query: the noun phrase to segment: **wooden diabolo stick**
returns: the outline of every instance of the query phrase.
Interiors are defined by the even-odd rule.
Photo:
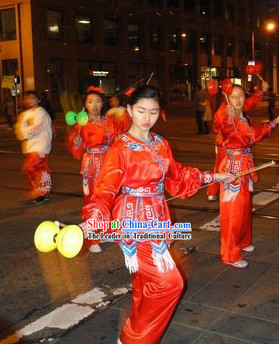
[[[261,170],[276,164],[276,162],[272,160],[272,161],[269,162],[255,167],[251,169],[244,171],[238,174],[237,177],[238,178],[245,175]]]
[[[260,74],[256,73],[256,76],[263,82],[264,82],[266,81],[262,78]]]

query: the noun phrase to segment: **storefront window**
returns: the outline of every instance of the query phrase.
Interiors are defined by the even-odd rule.
[[[49,10],[51,9],[47,10],[47,21],[48,35],[49,39],[58,40],[63,40],[63,15],[62,11],[56,10]]]
[[[4,10],[0,11],[0,41],[16,40],[16,24],[15,13],[15,9],[7,9],[9,10]]]
[[[144,64],[136,63],[134,64],[130,64],[128,68],[129,85],[130,84],[132,84],[138,81],[138,80],[148,76],[152,74],[153,72],[153,75],[149,83],[151,85],[158,87],[158,81],[159,77],[158,70],[158,65],[156,64]]]
[[[92,35],[92,31],[91,27],[92,23],[91,24],[91,19],[89,16],[81,15],[76,15],[76,26],[77,38],[78,42],[85,43],[90,43],[91,41]]]
[[[78,71],[79,93],[84,94],[89,86],[93,85],[94,86],[103,88],[107,96],[108,95],[112,95],[116,93],[117,81],[116,64],[112,63],[104,63],[92,61],[78,61],[77,67]]]
[[[201,83],[202,89],[205,89],[206,87],[207,81],[211,79],[218,79],[220,76],[220,68],[211,67],[207,67],[203,66],[205,67],[201,67],[200,72],[201,70]]]

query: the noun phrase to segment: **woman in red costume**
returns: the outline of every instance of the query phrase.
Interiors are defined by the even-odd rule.
[[[253,190],[253,182],[257,182],[257,176],[255,172],[251,174],[241,177],[232,183],[228,183],[221,184],[220,195],[221,260],[225,263],[238,268],[246,268],[248,264],[242,257],[242,251],[249,252],[254,251],[254,246],[251,245],[252,240],[251,203],[251,193]],[[222,135],[223,145],[226,149],[226,154],[221,163],[219,169],[220,172],[228,172],[236,174],[252,168],[254,165],[251,150],[252,145],[265,137],[269,137],[279,121],[279,117],[273,121],[261,127],[257,128],[252,125],[250,120],[246,115],[244,110],[245,96],[243,88],[239,85],[235,85],[229,99],[230,105],[225,108],[222,116],[217,117],[214,123],[215,129]]]
[[[110,145],[113,141],[115,136],[127,130],[130,125],[130,118],[125,110],[118,118],[112,116],[108,117],[102,116],[103,100],[104,91],[102,89],[91,87],[89,91],[86,94],[84,100],[84,106],[89,118],[88,123],[84,126],[76,125],[68,138],[68,146],[73,156],[81,161],[81,171],[83,183],[84,204],[87,204],[93,191],[93,186],[97,176],[100,171],[104,158]],[[101,250],[99,245],[92,241],[89,250],[92,252],[100,252]]]
[[[223,144],[223,139],[221,134],[218,130],[218,125],[213,125],[213,131],[217,134],[215,144],[215,149],[216,157],[215,161],[214,172],[218,172],[220,164],[226,154],[226,150]],[[268,89],[269,85],[264,81],[262,84],[262,91],[258,91],[253,95],[245,99],[244,108],[244,113],[249,113],[256,108],[259,103],[261,102],[263,93],[265,93]],[[220,183],[216,183],[209,186],[207,191],[208,201],[215,201],[218,199],[217,197],[220,191]],[[221,117],[223,117],[226,110],[226,103],[223,99],[221,106],[215,113],[214,118],[214,122],[219,122]]]
[[[164,190],[175,196],[186,198],[196,193],[201,185],[217,180],[233,177],[229,174],[215,174],[200,171],[196,168],[183,166],[174,160],[170,147],[167,141],[158,135],[150,132],[159,117],[160,109],[158,92],[152,86],[141,86],[132,93],[127,109],[132,120],[132,124],[128,132],[124,134],[110,147],[95,185],[93,194],[90,201],[83,209],[83,219],[115,220],[150,221],[155,219],[161,221],[171,220],[164,194]],[[154,344],[159,342],[178,303],[183,291],[183,280],[168,250],[168,240],[153,240],[139,241],[132,237],[126,240],[123,236],[120,246],[124,254],[126,266],[132,274],[133,294],[132,313],[126,322],[119,339],[117,343],[130,344]],[[85,223],[81,226],[85,228]]]

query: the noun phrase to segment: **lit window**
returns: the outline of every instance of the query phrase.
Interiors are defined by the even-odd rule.
[[[63,25],[62,27],[63,21],[63,15],[61,11],[55,10],[47,10],[47,19],[48,35],[49,39],[60,40],[64,39],[63,38]]]
[[[150,48],[153,49],[159,49],[160,47],[160,34],[159,27],[154,25],[151,25],[150,28]]]
[[[129,24],[128,27],[128,43],[129,47],[136,48],[139,48],[140,44],[140,26],[137,24]],[[138,50],[140,49],[136,49]]]
[[[92,33],[91,24],[91,19],[89,16],[81,15],[76,15],[76,26],[77,38],[78,42],[87,42],[87,43],[91,42]]]
[[[168,42],[170,52],[171,51],[176,51],[180,50],[181,44],[181,29],[179,28],[180,29],[176,29],[169,33],[168,38]]]
[[[210,50],[210,39],[208,35],[203,35],[205,36],[200,36],[199,41],[200,39],[200,46],[201,52],[208,54]]]

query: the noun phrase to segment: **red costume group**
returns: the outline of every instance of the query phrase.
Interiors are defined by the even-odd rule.
[[[82,217],[84,221],[90,218],[105,221],[116,220],[149,221],[153,220],[164,221],[170,220],[170,214],[164,195],[165,190],[174,197],[186,198],[195,194],[203,184],[214,183],[214,174],[200,171],[196,168],[183,166],[175,161],[168,142],[157,134],[150,133],[151,138],[148,142],[138,138],[129,133],[119,134],[127,131],[130,126],[130,117],[126,111],[123,116],[117,119],[112,116],[89,120],[85,126],[76,125],[68,139],[68,146],[73,156],[81,161],[81,171],[83,182],[84,205],[82,211]],[[160,341],[183,292],[184,282],[168,250],[169,240],[137,240],[132,236],[124,236],[121,228],[116,230],[123,235],[119,243],[125,258],[125,264],[132,275],[133,294],[131,315],[127,320],[117,343],[130,344],[155,344]],[[228,172],[236,174],[254,167],[251,147],[254,143],[269,135],[276,124],[272,122],[256,129],[244,115],[232,116],[228,113],[226,105],[222,104],[215,116],[213,129],[217,134],[216,142],[218,149],[215,168],[215,172]],[[221,224],[221,258],[223,262],[235,262],[241,260],[241,250],[251,244],[251,190],[258,176],[254,173],[240,178],[234,182],[221,184],[220,200]],[[262,99],[257,95],[246,101],[244,111],[249,111]]]

